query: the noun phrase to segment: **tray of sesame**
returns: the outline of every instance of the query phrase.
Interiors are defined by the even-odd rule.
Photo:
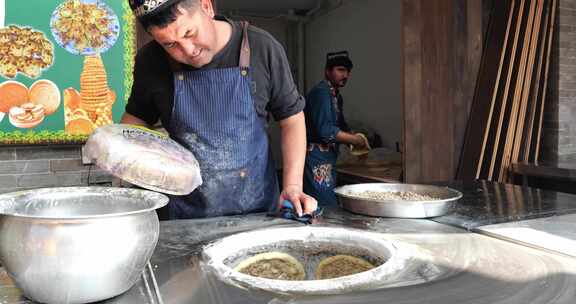
[[[454,208],[457,201],[462,197],[462,193],[456,190],[446,187],[432,185],[410,184],[378,183],[365,183],[361,184],[347,185],[336,188],[335,192],[341,207],[346,210],[354,213],[372,216],[383,217],[414,218],[427,218],[440,216],[451,212]]]

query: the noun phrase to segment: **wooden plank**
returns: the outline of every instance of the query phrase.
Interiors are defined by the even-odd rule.
[[[491,93],[490,107],[489,114],[484,132],[482,136],[482,142],[481,153],[478,161],[476,177],[490,180],[490,165],[496,143],[494,139],[498,130],[495,117],[499,117],[499,114],[504,104],[500,101],[507,96],[509,87],[501,84],[503,75],[510,77],[512,67],[510,58],[513,58],[511,44],[512,46],[518,37],[512,29],[516,27],[516,23],[521,22],[522,10],[520,10],[524,7],[516,6],[516,1],[510,1],[510,9],[506,25],[505,37],[500,56],[498,73],[496,77],[495,87]]]
[[[524,39],[521,45],[522,51],[521,53],[519,70],[517,74],[516,82],[510,115],[507,131],[504,140],[504,149],[502,159],[500,163],[500,169],[498,177],[498,182],[506,182],[508,175],[508,169],[511,161],[512,151],[519,115],[522,91],[524,85],[526,72],[530,41],[531,41],[534,19],[535,19],[536,5],[537,0],[531,0],[530,7],[526,26],[524,28],[525,30]]]
[[[402,61],[403,73],[403,108],[405,119],[403,131],[405,182],[414,182],[453,179],[461,143],[462,134],[472,99],[474,78],[476,73],[481,52],[482,31],[481,21],[482,11],[476,8],[481,7],[483,0],[460,1],[456,0],[420,1],[402,2],[403,10],[402,42],[404,48]],[[419,32],[412,31],[412,39],[409,32],[410,28],[417,28]],[[420,11],[414,13],[416,6]]]
[[[420,131],[422,135],[422,177],[420,181],[427,182],[437,180],[447,180],[453,178],[453,154],[448,152],[447,147],[454,147],[452,128],[454,124],[452,119],[453,113],[454,98],[452,94],[453,90],[453,81],[451,65],[454,58],[452,54],[453,50],[452,26],[453,6],[452,0],[422,1],[422,11],[426,12],[422,17],[422,79],[424,80],[422,90],[422,106],[423,114],[421,118],[424,128]]]
[[[454,72],[454,78],[463,80],[454,82],[454,106],[453,111],[454,129],[454,147],[453,154],[457,162],[460,158],[463,146],[466,129],[465,127],[468,120],[473,99],[482,55],[483,41],[484,32],[483,25],[483,14],[479,13],[483,10],[483,0],[472,0],[466,1],[454,0],[454,22],[453,27],[454,35],[455,64],[453,64]],[[454,168],[458,167],[458,163],[454,163]],[[455,169],[454,175],[458,174]]]
[[[483,37],[487,37],[487,30],[489,26],[490,22],[492,16],[494,11],[493,9],[495,0],[482,0],[482,29]],[[509,5],[511,4],[509,3],[514,1],[507,0],[502,2],[507,2],[508,6]]]
[[[540,148],[542,132],[542,126],[544,110],[544,106],[546,101],[548,80],[548,76],[550,67],[550,56],[556,22],[557,0],[552,0],[551,24],[549,28],[546,59],[545,72],[543,82],[542,97],[539,102],[540,102],[540,107],[537,114],[538,119],[536,140],[534,142],[533,148],[534,153],[530,153],[535,157],[530,161],[535,161],[539,160]]]
[[[467,19],[467,53],[467,72],[466,84],[467,98],[469,98],[470,102],[467,102],[467,112],[469,112],[471,105],[471,100],[473,99],[475,86],[482,56],[483,48],[484,35],[483,14],[477,13],[483,11],[483,0],[470,0],[466,1],[467,5],[467,9],[466,13]]]
[[[493,90],[498,82],[495,76],[499,74],[500,66],[493,63],[500,62],[504,44],[509,16],[513,1],[495,1],[490,24],[487,31],[486,48],[482,58],[476,88],[468,122],[462,151],[459,163],[457,179],[469,180],[476,179],[477,175],[478,162],[483,144],[482,140],[485,128],[487,127]]]
[[[421,140],[420,131],[422,127],[420,118],[422,114],[420,106],[422,97],[422,76],[421,72],[422,68],[421,54],[422,50],[421,43],[421,32],[422,28],[421,21],[422,16],[421,3],[422,0],[403,0],[402,3],[402,68],[402,104],[404,116],[403,135],[403,169],[405,182],[415,182],[422,175],[421,170],[421,151],[414,147],[421,147]]]
[[[542,32],[538,45],[538,62],[535,68],[536,77],[534,78],[530,98],[529,97],[530,103],[528,110],[527,126],[525,134],[523,136],[523,148],[519,157],[524,162],[528,162],[530,157],[530,152],[533,139],[535,132],[536,111],[539,104],[539,94],[541,86],[541,80],[543,77],[544,56],[546,52],[546,43],[548,35],[548,31],[551,21],[550,15],[551,9],[551,1],[545,1],[545,5],[544,16],[540,31]]]
[[[518,39],[518,48],[510,55],[514,57],[514,64],[512,67],[512,77],[508,95],[505,96],[506,100],[502,113],[503,117],[503,123],[497,129],[500,135],[499,140],[495,142],[496,151],[492,157],[494,158],[493,162],[495,165],[493,169],[493,175],[492,180],[498,181],[502,181],[501,175],[505,174],[507,169],[502,167],[506,154],[506,150],[510,148],[509,138],[508,140],[510,129],[515,126],[511,122],[511,120],[515,122],[513,115],[516,112],[514,108],[518,99],[518,85],[522,79],[522,72],[526,67],[522,65],[523,54],[525,54],[525,41],[530,33],[528,30],[528,24],[531,19],[531,13],[533,0],[526,0],[522,14],[521,23],[518,24],[520,28]]]
[[[522,33],[521,32],[525,11],[525,0],[520,0],[520,4],[518,8],[518,14],[516,18],[514,34],[512,36],[512,46],[509,55],[510,57],[507,70],[508,71],[504,88],[504,90],[501,97],[497,99],[496,103],[500,102],[500,109],[497,113],[499,118],[496,122],[496,126],[492,129],[494,133],[494,139],[491,140],[493,144],[493,148],[490,155],[490,165],[487,177],[488,180],[494,180],[494,176],[498,176],[498,172],[494,172],[500,159],[499,158],[498,152],[501,147],[500,143],[501,141],[501,134],[506,131],[501,130],[505,128],[504,123],[506,116],[506,110],[513,80],[512,79],[517,73],[515,66],[518,49],[518,41]]]
[[[522,139],[525,132],[525,123],[529,100],[533,74],[533,69],[539,42],[542,17],[544,10],[544,0],[537,0],[536,15],[534,21],[529,49],[528,60],[521,101],[520,102],[519,115],[516,130],[513,141],[512,154],[510,161],[510,163],[514,163],[518,162],[522,145]]]
[[[467,62],[467,46],[468,37],[467,28],[468,18],[467,13],[468,1],[462,1],[454,0],[453,23],[452,31],[453,38],[456,42],[454,45],[454,61],[452,66],[454,78],[463,80],[460,85],[455,84],[453,88],[453,95],[455,103],[453,108],[454,112],[453,119],[455,124],[465,126],[468,118],[467,99],[465,86],[467,74],[466,68]],[[456,155],[460,153],[465,135],[465,128],[455,128],[453,136],[455,140],[452,153]]]
[[[467,3],[466,13],[467,27],[467,35],[466,46],[467,44],[465,85],[466,111],[465,113],[469,113],[471,106],[478,75],[483,49],[484,30],[483,21],[483,14],[479,13],[483,11],[483,0],[468,0]],[[458,125],[465,125],[465,121],[463,123]]]

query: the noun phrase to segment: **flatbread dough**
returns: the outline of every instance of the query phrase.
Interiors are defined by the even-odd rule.
[[[200,166],[193,153],[163,133],[140,127],[123,124],[111,124],[97,128],[89,137],[84,147],[83,152],[87,159],[92,160],[102,169],[130,183],[152,190],[177,195],[185,195],[190,193],[202,184]]]
[[[348,255],[336,255],[324,259],[320,262],[316,270],[315,276],[317,280],[330,279],[351,275],[366,271],[376,267],[364,259]]]
[[[363,138],[364,141],[365,147],[361,149],[357,149],[354,145],[350,145],[350,154],[354,155],[355,156],[359,156],[368,154],[371,149],[369,142],[367,138],[364,134],[360,133],[357,133],[355,134]]]
[[[239,265],[235,267],[236,271],[253,276],[270,279],[285,280],[304,280],[306,276],[304,268],[300,262],[290,255],[280,252],[267,252],[265,253],[259,254],[242,261]]]

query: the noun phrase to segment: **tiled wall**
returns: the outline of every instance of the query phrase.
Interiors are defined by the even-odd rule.
[[[93,166],[82,164],[81,155],[81,146],[23,146],[21,147],[0,147],[0,193],[10,192],[20,190],[45,187],[72,186],[99,185],[111,185],[117,182],[113,177]]]
[[[563,162],[576,162],[576,0],[560,0],[557,22],[557,29],[554,46],[552,53],[548,95],[545,113],[543,135],[542,156],[543,160]]]

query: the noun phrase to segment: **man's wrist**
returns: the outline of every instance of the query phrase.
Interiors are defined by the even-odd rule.
[[[286,184],[283,186],[284,190],[291,189],[296,189],[301,191],[303,187],[304,186],[300,183],[288,183],[290,184]]]

